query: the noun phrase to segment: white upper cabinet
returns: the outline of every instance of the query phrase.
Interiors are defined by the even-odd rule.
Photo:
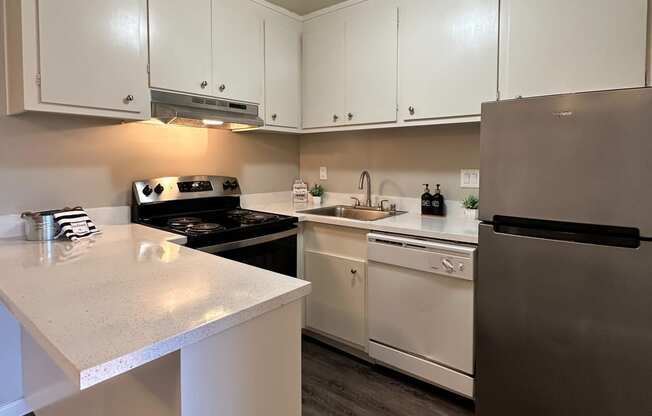
[[[498,43],[498,19],[499,5],[497,0],[400,0],[400,11],[399,47],[400,53],[399,87],[400,91],[399,110],[401,120],[421,120],[480,115],[482,102],[497,100]]]
[[[8,110],[10,114],[28,110],[77,114],[132,119],[145,119],[148,113],[149,97],[147,86],[147,9],[145,0],[106,0],[98,3],[79,0],[37,1],[33,0],[7,0],[6,5],[6,47]]]
[[[150,71],[150,84],[152,88],[207,95],[212,95],[212,70],[211,53],[212,49],[211,28],[211,0],[149,0]]]
[[[290,128],[298,128],[300,124],[300,64],[301,24],[286,16],[276,15],[265,19],[265,117],[266,125]]]
[[[262,104],[263,92],[264,66],[263,39],[263,19],[256,4],[250,1],[238,0],[213,0],[212,6],[213,28],[213,94],[219,97]]]
[[[303,98],[302,102],[303,112],[303,128],[310,128],[336,126],[344,124],[343,116],[345,84],[345,77],[343,61],[345,52],[344,47],[344,19],[335,18],[339,15],[330,15],[304,23],[303,42]]]
[[[638,87],[645,85],[647,12],[647,0],[501,0],[500,86],[501,99],[586,91]]]
[[[345,101],[345,122],[349,124],[364,124],[388,122],[395,122],[397,118],[396,108],[397,104],[397,66],[398,52],[397,48],[398,10],[393,1],[381,0],[370,0],[364,3],[349,8],[346,12],[345,35],[345,70],[346,78]]]
[[[315,128],[378,123],[396,121],[397,9],[393,1],[383,0],[370,0],[310,20],[304,24],[303,45],[303,128]]]

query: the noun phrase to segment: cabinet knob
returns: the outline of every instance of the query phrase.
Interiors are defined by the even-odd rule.
[[[220,84],[218,88],[220,92],[224,92],[226,88],[225,84]]]
[[[202,89],[204,89],[208,86],[208,82],[204,80],[205,81],[202,81],[200,85]]]
[[[134,96],[130,94],[126,96],[124,100],[127,104],[134,101]]]
[[[277,118],[277,114],[275,113],[271,115],[272,120],[274,120],[274,122]]]
[[[410,115],[414,115],[415,113],[415,108],[412,106],[411,105],[408,109]]]
[[[339,117],[337,115],[333,115],[333,121],[336,122],[338,121]]]
[[[352,112],[351,114],[350,112],[347,114],[348,120],[352,120],[354,116]]]
[[[357,270],[356,269],[352,269],[350,270],[351,274],[355,274],[353,275],[357,274]]]

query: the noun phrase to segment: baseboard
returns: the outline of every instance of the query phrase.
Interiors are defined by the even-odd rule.
[[[0,406],[0,416],[22,416],[26,415],[32,411],[28,406],[24,399],[21,399],[16,401],[9,403]]]

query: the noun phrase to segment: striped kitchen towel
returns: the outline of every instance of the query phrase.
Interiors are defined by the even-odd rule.
[[[66,208],[60,212],[54,214],[55,221],[56,221],[60,228],[60,235],[72,241],[74,241],[91,236],[100,232],[100,231],[88,216],[86,212],[80,207],[70,209]]]

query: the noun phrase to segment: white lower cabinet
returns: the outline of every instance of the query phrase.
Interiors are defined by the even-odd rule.
[[[317,330],[322,333],[364,348],[366,341],[365,299],[366,291],[366,262],[332,255],[313,252],[305,252],[305,277],[313,285],[311,295],[308,296],[306,322],[307,327]]]

